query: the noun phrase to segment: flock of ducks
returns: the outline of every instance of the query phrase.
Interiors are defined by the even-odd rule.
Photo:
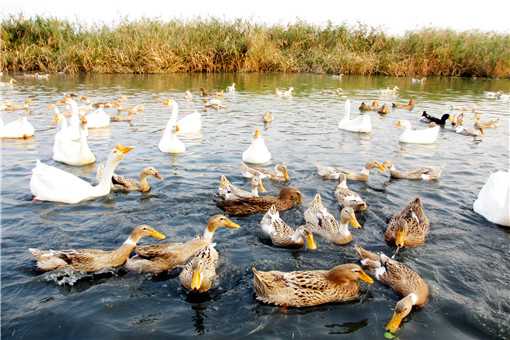
[[[400,170],[390,161],[370,161],[359,172],[339,167],[317,165],[317,174],[325,180],[338,181],[334,193],[341,210],[338,219],[323,205],[321,196],[318,192],[303,214],[305,224],[291,227],[280,217],[280,212],[300,206],[304,202],[299,188],[284,186],[276,196],[267,194],[263,182],[268,180],[285,184],[292,180],[286,164],[277,164],[272,170],[263,166],[273,158],[259,129],[255,129],[251,145],[242,153],[240,169],[241,174],[250,181],[251,190],[245,190],[232,184],[226,176],[221,176],[215,198],[216,204],[230,216],[245,216],[261,213],[260,230],[277,247],[317,250],[316,236],[341,247],[352,243],[354,237],[348,227],[361,228],[356,215],[370,208],[361,195],[348,187],[348,181],[367,182],[371,171],[377,170],[393,178],[424,181],[439,180],[442,169],[434,166],[421,166],[414,169]],[[429,294],[428,285],[418,273],[395,258],[400,249],[424,246],[431,225],[418,196],[389,220],[384,236],[385,241],[397,247],[392,257],[371,252],[358,245],[354,248],[360,259],[360,264],[347,263],[325,270],[297,271],[263,271],[253,267],[253,286],[257,299],[265,303],[288,307],[301,307],[355,300],[360,296],[360,281],[371,284],[376,280],[388,286],[401,296],[386,327],[392,334],[398,330],[403,320],[413,308],[426,306]],[[241,226],[222,214],[210,217],[202,235],[181,243],[160,243],[142,246],[137,245],[145,236],[164,241],[167,236],[147,225],[137,226],[119,248],[109,251],[94,249],[50,250],[30,249],[40,271],[51,271],[65,268],[84,273],[95,273],[114,268],[123,267],[136,272],[158,274],[182,267],[179,279],[183,287],[194,292],[206,292],[215,286],[219,254],[215,248],[214,235],[220,228],[237,229]],[[104,165],[98,165],[96,185],[60,169],[37,161],[30,180],[30,189],[35,200],[74,204],[107,195],[112,191],[131,191],[148,192],[151,188],[147,178],[163,179],[158,170],[149,166],[141,170],[139,179],[126,178],[115,174],[116,168],[133,147],[118,144],[111,151]],[[53,148],[53,160],[76,167],[93,163],[97,160],[87,144],[88,129],[108,126],[115,119],[105,112],[105,108],[116,108],[118,112],[127,111],[125,118],[117,117],[120,121],[129,121],[129,117],[144,109],[140,106],[124,109],[125,96],[109,102],[91,104],[86,96],[66,95],[51,107],[57,127]],[[198,133],[202,130],[201,114],[197,111],[179,118],[179,106],[175,100],[167,99],[162,102],[169,108],[171,113],[158,145],[159,151],[167,153],[183,153],[187,149],[178,136]],[[396,126],[405,129],[399,139],[403,143],[434,143],[441,128],[449,121],[455,128],[463,125],[463,116],[446,114],[437,119],[424,111],[419,120],[434,125],[423,129],[413,130],[409,121],[397,120]],[[346,100],[344,117],[339,123],[339,129],[361,133],[371,133],[370,110],[385,115],[390,112],[389,105],[380,106],[378,102],[360,105],[361,115],[351,119],[351,102]],[[475,205],[475,211],[482,211],[488,208],[502,215],[496,202],[504,189],[508,206],[510,194],[508,173],[493,180],[498,183],[506,183],[505,189],[489,183],[482,190]],[[24,116],[21,121],[2,126],[2,138],[28,138],[35,132]],[[473,129],[481,130],[496,127],[497,121],[482,122],[477,114]],[[222,91],[214,94],[205,102],[204,107],[221,106]],[[392,109],[413,110],[417,102],[412,98],[407,104],[393,103]],[[293,87],[286,90],[276,90],[276,95],[282,97],[292,96]],[[269,124],[273,120],[272,113],[264,113],[263,122]],[[61,113],[57,104],[67,104],[69,112]],[[201,97],[211,96],[205,89],[199,89]],[[235,83],[226,89],[227,93],[235,93]],[[194,95],[187,90],[183,99],[190,100]],[[395,87],[384,91],[393,93],[399,90]],[[88,106],[80,108],[78,102],[86,102]],[[507,212],[503,218],[509,219]]]

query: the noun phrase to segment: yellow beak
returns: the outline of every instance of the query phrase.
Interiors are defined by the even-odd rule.
[[[384,165],[379,163],[378,162],[377,168],[380,172],[384,172],[386,169]]]
[[[263,184],[263,180],[261,179],[260,178],[258,188],[261,193],[266,192],[266,190]]]
[[[125,146],[121,144],[117,144],[115,148],[120,152],[124,154],[126,154],[130,152],[130,151],[134,149],[134,147],[130,146]]]
[[[368,284],[373,284],[374,282],[372,278],[363,271],[362,270],[359,274],[360,279]]]
[[[283,172],[285,181],[289,181],[290,179],[287,169],[284,169]]]
[[[362,227],[359,223],[355,215],[353,213],[351,216],[350,223],[352,227],[356,228],[360,228]]]
[[[236,229],[240,228],[240,225],[228,219],[227,219],[225,223],[224,222],[225,227],[232,229]]]
[[[179,125],[176,125],[175,128],[175,132],[179,132],[180,130],[180,129]]]
[[[164,240],[166,237],[166,235],[162,233],[155,230],[153,231],[151,231],[150,236],[156,239],[160,240]]]
[[[191,283],[191,290],[199,290],[201,286],[201,274],[199,269],[197,269],[193,271]]]
[[[254,136],[255,138],[259,138],[261,135],[261,133],[259,129],[256,129],[255,132]]]
[[[399,230],[396,231],[395,239],[395,243],[397,247],[404,247],[405,243],[405,234],[403,231]]]
[[[56,124],[58,124],[60,122],[60,118],[59,116],[55,114],[54,116],[53,114],[52,121]]]
[[[315,241],[312,233],[308,233],[306,236],[306,245],[307,249],[311,250],[315,250],[317,249],[317,245]]]
[[[395,312],[392,317],[391,319],[385,327],[389,332],[394,333],[398,330],[403,319],[403,316]]]

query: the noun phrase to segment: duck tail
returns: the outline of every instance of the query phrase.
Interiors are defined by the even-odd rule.
[[[35,248],[29,248],[28,250],[32,255],[33,256],[36,258],[37,258],[43,255],[44,252],[42,250]]]
[[[358,245],[355,245],[354,248],[361,260],[369,259],[374,261],[378,261],[379,260],[379,256],[374,253],[367,250]]]

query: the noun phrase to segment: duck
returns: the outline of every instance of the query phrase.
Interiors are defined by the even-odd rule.
[[[349,207],[344,207],[340,213],[340,219],[338,222],[335,218],[323,205],[321,197],[318,192],[311,203],[309,208],[305,211],[304,216],[307,225],[310,225],[309,230],[313,233],[318,235],[337,245],[345,245],[350,243],[353,239],[352,235],[349,229],[349,224],[355,228],[361,228],[361,226],[357,220],[353,209]]]
[[[260,225],[263,233],[270,238],[273,245],[286,248],[301,248],[305,247],[310,250],[316,250],[317,246],[312,231],[306,226],[301,226],[294,230],[286,223],[281,219],[278,211],[275,205],[272,205],[262,218]]]
[[[262,178],[267,178],[273,181],[280,182],[287,182],[291,179],[286,165],[281,163],[276,164],[273,171],[267,169],[250,167],[244,163],[241,163],[241,173],[243,177],[248,178],[253,178],[254,176],[258,176]]]
[[[385,95],[394,95],[398,94],[399,89],[400,90],[398,86],[395,86],[392,88],[387,87],[386,89],[380,89],[379,92],[380,94]]]
[[[263,212],[264,213],[273,205],[275,205],[278,211],[284,211],[299,206],[302,202],[302,194],[297,188],[289,187],[285,187],[280,190],[278,197],[266,195],[265,196],[241,198],[234,200],[221,200],[217,202],[218,206],[229,214],[235,216],[245,216]]]
[[[267,191],[264,186],[262,178],[260,176],[256,176],[252,177],[251,184],[251,192],[246,191],[235,186],[224,176],[222,175],[220,179],[220,183],[218,189],[218,195],[221,199],[226,200],[233,200],[250,197],[259,197],[259,191],[262,193]]]
[[[477,138],[480,138],[484,136],[484,129],[482,128],[467,128],[462,125],[457,125],[455,129],[455,132],[462,135],[469,136]]]
[[[0,138],[13,139],[27,139],[33,137],[35,132],[33,125],[29,122],[27,117],[24,116],[17,119],[6,124],[5,125],[3,121],[0,117]]]
[[[187,261],[179,275],[179,279],[182,286],[186,289],[193,292],[204,293],[210,290],[214,285],[217,278],[216,268],[217,268],[219,260],[219,255],[215,247],[215,242],[204,247],[200,250],[192,257]]]
[[[100,182],[94,186],[72,174],[52,166],[47,165],[37,160],[36,165],[32,172],[30,183],[31,192],[35,200],[42,201],[49,201],[73,204],[107,195],[111,189],[111,179],[115,169],[124,158],[134,147],[117,144],[112,150],[109,155],[104,172]]]
[[[215,97],[222,98],[224,97],[224,91],[222,90],[218,91],[215,91],[214,94]]]
[[[144,193],[148,192],[152,189],[148,181],[148,177],[152,176],[160,180],[164,180],[160,173],[156,168],[152,167],[146,167],[141,170],[139,177],[139,180],[131,178],[128,178],[114,174],[112,177],[112,191],[120,191],[127,192],[136,191]]]
[[[200,133],[202,126],[201,118],[201,114],[196,111],[187,115],[180,119],[178,119],[179,111],[179,104],[174,100],[170,99],[165,103],[172,108],[171,116],[168,123],[173,122],[173,124],[177,123],[179,126],[179,134],[195,134]]]
[[[14,87],[14,85],[17,81],[13,78],[9,78],[11,79],[7,82],[0,82],[0,87]]]
[[[160,151],[166,153],[177,154],[184,153],[186,150],[184,143],[178,138],[177,134],[180,130],[180,126],[175,124],[175,121],[169,120],[166,127],[162,137],[158,145]]]
[[[375,168],[379,170],[377,171],[383,172],[386,170],[383,165],[378,162],[374,160],[366,163],[364,167],[358,172],[345,169],[344,168],[327,166],[322,166],[317,163],[316,165],[317,171],[320,177],[324,179],[331,180],[338,180],[341,174],[347,175],[347,180],[368,182],[369,178],[370,171]]]
[[[411,98],[407,104],[396,103],[392,103],[392,107],[394,108],[401,109],[408,109],[406,110],[412,111],[416,103],[416,100],[413,98]]]
[[[236,229],[240,228],[240,225],[232,221],[223,215],[218,214],[209,218],[203,234],[183,243],[163,243],[152,245],[135,247],[135,251],[136,255],[127,260],[125,266],[127,270],[143,273],[147,273],[158,274],[170,271],[178,267],[182,267],[192,257],[205,247],[213,243],[214,236],[217,230],[221,228]]]
[[[191,91],[187,90],[184,95],[184,97],[187,101],[191,101],[193,98],[193,93],[192,95]]]
[[[145,237],[151,237],[160,240],[166,239],[165,235],[148,225],[139,225],[133,229],[130,235],[120,247],[114,250],[86,249],[52,250],[42,250],[34,248],[29,248],[30,252],[37,262],[37,269],[45,272],[68,268],[74,271],[86,273],[94,273],[123,266],[133,251],[140,240]]]
[[[499,118],[490,119],[490,120],[483,122],[481,120],[481,114],[479,113],[475,113],[475,118],[474,127],[477,129],[482,129],[484,130],[490,128],[495,128],[497,127],[499,122]]]
[[[212,108],[216,110],[223,109],[225,108],[221,100],[214,98],[206,101],[204,105],[205,108]]]
[[[452,121],[451,115],[446,113],[441,116],[441,118],[437,118],[429,114],[425,111],[424,110],[421,116],[420,121],[427,123],[432,123],[432,122],[438,125],[443,126],[445,125],[447,121]]]
[[[497,92],[491,91],[485,91],[484,93],[485,97],[490,98],[496,98],[500,96],[503,92],[501,91],[495,91]]]
[[[275,92],[277,96],[282,97],[292,97],[292,93],[294,89],[293,87],[289,87],[288,90],[281,90],[277,88],[276,88]]]
[[[360,108],[358,108],[360,112],[367,112],[372,111],[371,107],[364,102],[362,102],[359,107]]]
[[[67,127],[63,132],[63,134],[67,134],[68,138],[75,140],[79,140],[81,132],[80,114],[78,105],[76,101],[70,97],[65,97],[64,102],[70,107],[71,111],[71,116],[69,119],[69,123]],[[88,135],[88,132],[85,133]]]
[[[344,302],[358,299],[360,287],[358,281],[361,280],[369,284],[373,284],[373,279],[365,273],[359,265],[350,263],[336,266],[328,270],[293,271],[291,272],[273,271],[260,271],[253,267],[252,269],[254,276],[254,288],[257,300],[264,303],[287,307],[305,307],[318,305],[335,302]]]
[[[385,115],[390,113],[390,108],[387,104],[383,104],[380,108],[377,109],[377,113],[381,115]]]
[[[426,216],[422,202],[420,198],[416,197],[403,209],[400,212],[393,215],[388,223],[388,225],[384,235],[386,243],[387,242],[395,243],[398,248],[403,248],[416,247],[424,244],[430,228],[430,223],[428,217]]]
[[[368,272],[375,276],[375,278],[383,284],[393,289],[402,299],[398,301],[394,309],[394,312],[390,320],[385,326],[386,330],[392,333],[396,333],[405,317],[412,311],[413,307],[422,308],[427,304],[429,296],[429,287],[425,280],[416,272],[408,266],[389,257],[383,254],[378,255],[359,246],[355,246],[356,251],[361,260],[361,263],[364,268],[368,268]]]
[[[268,124],[272,122],[273,120],[273,116],[271,112],[265,112],[263,115],[263,122],[266,124]]]
[[[271,154],[268,149],[263,138],[259,129],[256,129],[254,135],[252,142],[248,148],[243,152],[242,157],[242,161],[246,163],[257,164],[263,164],[268,163],[271,159]]]
[[[67,126],[65,119],[60,113],[55,116],[58,126],[58,130],[55,135],[53,147],[53,160],[72,166],[81,166],[94,163],[96,159],[88,144],[88,139],[87,126],[88,122],[86,117],[82,116],[80,119],[80,133],[78,139],[72,139],[68,133],[66,132]]]
[[[343,119],[339,123],[339,128],[343,130],[354,132],[367,133],[371,132],[372,129],[370,115],[361,115],[355,118],[351,119],[350,116],[351,108],[351,104],[350,100],[345,100],[345,114]]]
[[[491,174],[479,193],[473,205],[473,210],[478,214],[482,216],[487,220],[493,223],[504,226],[510,227],[510,173],[507,171],[498,171]]]
[[[95,111],[91,112],[86,115],[87,121],[87,126],[89,129],[102,128],[108,127],[110,124],[111,117],[104,111],[104,107],[105,106],[101,105]]]
[[[117,114],[112,116],[111,115],[110,122],[129,122],[129,123],[135,118],[136,114],[134,113],[128,113],[127,115],[119,114],[121,113]]]
[[[209,96],[209,94],[207,90],[202,87],[199,89],[200,95],[200,96],[205,97]]]
[[[399,136],[399,142],[403,143],[418,144],[431,144],[435,143],[438,137],[439,133],[440,127],[434,123],[430,123],[429,127],[424,129],[417,130],[413,130],[410,122],[406,120],[397,120],[394,126],[400,128],[400,127],[404,128],[404,132]]]
[[[391,178],[399,179],[420,180],[430,181],[433,180],[439,180],[442,171],[440,166],[424,166],[411,170],[404,171],[398,170],[394,164],[390,161],[383,161],[384,168],[389,170]]]
[[[349,189],[347,185],[347,176],[342,173],[339,175],[338,184],[335,190],[335,196],[338,202],[341,207],[351,207],[354,211],[359,212],[367,210],[367,203],[363,200],[359,194]]]
[[[426,77],[424,77],[419,79],[417,78],[412,78],[411,81],[413,84],[422,84],[426,81]]]
[[[4,111],[8,111],[10,112],[17,111],[21,110],[30,111],[30,104],[32,103],[32,99],[30,98],[26,98],[23,102],[23,104],[12,103],[11,101],[6,101],[3,108]]]
[[[235,93],[236,91],[236,85],[237,84],[233,83],[231,85],[226,88],[227,92],[230,93]]]
[[[377,111],[379,108],[379,100],[373,100],[369,108],[370,108],[371,111]]]

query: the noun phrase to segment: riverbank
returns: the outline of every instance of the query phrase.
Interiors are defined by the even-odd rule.
[[[302,22],[289,25],[262,25],[242,20],[230,22],[213,19],[188,21],[163,21],[148,19],[124,22],[114,27],[104,25],[86,26],[59,19],[39,17],[29,18],[12,17],[1,21],[1,48],[0,65],[2,70],[18,72],[113,73],[235,72],[301,72],[367,75],[413,76],[452,76],[510,78],[510,34],[502,34],[472,31],[458,32],[431,28],[407,33],[400,37],[389,35],[380,30],[365,26],[328,25],[323,27]]]

